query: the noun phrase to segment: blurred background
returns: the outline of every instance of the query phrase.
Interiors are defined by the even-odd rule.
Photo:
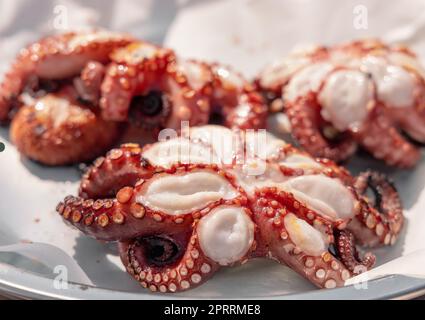
[[[19,48],[43,35],[66,30],[95,26],[130,32],[142,39],[170,46],[182,55],[220,61],[234,65],[249,76],[253,75],[266,63],[287,52],[297,43],[333,43],[354,38],[375,36],[383,38],[388,41],[401,41],[410,44],[420,55],[425,56],[424,36],[425,24],[425,0],[389,0],[385,1],[379,0],[235,0],[14,0],[0,0],[0,72],[4,70],[7,61],[13,58]]]

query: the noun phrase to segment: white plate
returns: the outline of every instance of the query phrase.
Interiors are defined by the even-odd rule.
[[[219,2],[205,1],[183,1],[175,7],[169,5],[171,1],[144,1],[144,6],[139,2],[126,0],[120,2],[111,15],[103,1],[92,1],[90,10],[77,0],[68,2],[72,20],[77,25],[93,19],[103,26],[132,32],[144,38],[159,41],[164,39],[183,55],[217,59],[236,65],[250,76],[268,61],[297,43],[313,40],[328,42],[369,34],[345,27],[335,29],[332,25],[344,24],[343,20],[325,20],[338,7],[342,17],[352,17],[352,10],[357,2],[341,5],[339,1],[324,1],[319,8],[314,1],[305,1],[304,5],[312,10],[300,9],[294,1],[282,2],[264,1],[264,7],[252,1]],[[119,260],[115,245],[97,242],[66,226],[55,212],[55,205],[67,195],[76,193],[79,176],[77,168],[47,168],[21,158],[8,140],[8,129],[0,129],[0,140],[6,144],[6,150],[0,154],[0,246],[29,241],[50,244],[60,248],[79,264],[93,283],[94,287],[72,285],[66,290],[56,290],[53,279],[58,275],[49,269],[33,261],[14,254],[0,254],[0,288],[11,294],[28,297],[73,298],[151,298],[156,296],[144,290],[126,274]],[[398,276],[370,282],[369,290],[363,292],[352,287],[320,292],[289,269],[270,261],[258,260],[236,268],[224,269],[199,288],[172,296],[180,298],[299,298],[330,298],[334,297],[365,298],[399,297],[425,289],[425,280]],[[403,199],[407,221],[403,233],[395,247],[375,250],[380,264],[420,249],[425,249],[425,196],[425,160],[411,171],[401,171],[385,167],[364,155],[351,161],[349,167],[354,172],[371,167],[385,172],[394,179]],[[37,38],[40,33],[49,31],[49,26],[42,22],[50,19],[30,19],[30,0],[21,0],[13,7],[10,1],[0,0],[0,45],[3,49],[6,43],[19,48],[22,41]],[[411,7],[393,2],[382,11],[377,9],[377,1],[366,1],[373,23],[370,34],[379,34],[388,29],[389,20],[402,36],[404,28],[421,7],[420,1],[412,1]],[[54,9],[53,1],[45,1],[47,11]],[[425,47],[416,37],[413,44],[420,49]],[[15,55],[16,49],[6,50],[6,58]],[[316,32],[315,27],[322,22],[322,32]],[[420,23],[416,28],[421,32]]]

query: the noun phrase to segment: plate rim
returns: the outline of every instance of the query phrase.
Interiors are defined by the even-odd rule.
[[[168,300],[194,300],[194,298],[183,297],[178,295],[151,293],[144,292],[142,287],[140,293],[130,292],[80,284],[70,282],[67,289],[56,289],[52,284],[52,279],[11,266],[11,265],[0,263],[0,267],[4,270],[0,275],[0,292],[10,297],[21,299],[78,300],[151,300],[155,299]],[[330,299],[341,300],[398,299],[412,299],[425,294],[425,279],[401,275],[389,275],[369,281],[367,290],[357,290],[354,285],[328,290],[313,290],[300,293],[279,295],[267,297],[255,297],[243,298],[243,300],[326,300]],[[217,298],[202,297],[197,299],[206,300],[221,300]],[[237,297],[231,298],[220,298],[232,300],[241,299]],[[3,276],[10,273],[11,277]]]

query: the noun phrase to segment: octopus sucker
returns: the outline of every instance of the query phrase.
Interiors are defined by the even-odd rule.
[[[388,165],[404,168],[413,167],[420,159],[419,149],[403,137],[402,133],[419,142],[425,141],[423,102],[425,89],[423,68],[414,54],[407,50],[399,50],[398,45],[387,45],[378,40],[359,40],[331,47],[317,47],[292,54],[278,64],[273,64],[262,72],[256,82],[266,96],[272,96],[274,100],[268,102],[271,106],[279,104],[287,115],[291,124],[291,131],[294,137],[303,148],[314,156],[326,157],[338,162],[343,161],[351,157],[360,145],[376,158],[382,160]]]
[[[150,161],[154,165],[169,168],[176,162],[185,163],[208,163],[217,164],[220,162],[218,156],[209,146],[198,143],[192,143],[189,139],[178,138],[170,139],[166,141],[159,142],[152,145],[146,145],[143,149],[143,157]]]
[[[238,195],[238,191],[223,177],[213,171],[205,170],[190,171],[172,174],[157,175],[152,179],[145,182],[137,200],[140,203],[155,209],[169,214],[176,215],[203,209],[207,203],[207,205],[221,199],[228,200],[235,199]]]
[[[356,199],[351,190],[341,183],[340,180],[317,174],[315,175],[305,175],[294,178],[282,184],[281,188],[291,194],[302,203],[306,203],[311,208],[318,212],[323,216],[332,221],[341,220],[347,221],[354,217],[355,211],[355,201]]]
[[[201,247],[205,255],[220,265],[227,266],[244,260],[243,258],[247,256],[254,243],[255,231],[255,225],[250,216],[251,214],[246,212],[247,209],[239,206],[221,206],[213,209],[205,218],[200,220],[197,231],[198,239]]]

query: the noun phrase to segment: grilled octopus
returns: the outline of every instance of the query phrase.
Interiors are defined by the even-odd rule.
[[[127,144],[111,151],[104,157],[98,159],[82,178],[78,197],[69,196],[57,205],[57,211],[67,223],[96,239],[118,242],[121,259],[128,272],[144,287],[156,292],[177,292],[196,287],[209,279],[220,268],[244,264],[252,258],[267,257],[290,267],[320,288],[332,288],[343,285],[345,280],[372,267],[376,257],[369,252],[362,256],[357,249],[357,244],[370,247],[395,244],[403,223],[403,215],[399,197],[393,185],[382,175],[370,171],[354,177],[330,160],[316,159],[265,132],[239,131],[211,125],[191,128],[189,134],[162,141],[142,148],[135,144]],[[376,193],[375,202],[365,195],[368,188]]]

